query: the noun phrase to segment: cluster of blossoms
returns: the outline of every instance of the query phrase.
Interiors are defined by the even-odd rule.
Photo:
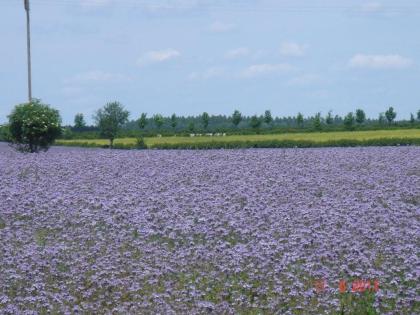
[[[381,314],[416,314],[419,310],[419,282],[420,148],[416,147],[387,148],[227,150],[209,151],[121,151],[56,148],[41,154],[20,154],[6,148],[0,149],[0,314],[77,313],[146,314],[222,314],[254,313],[301,314],[330,314],[360,299],[369,299],[372,308]],[[358,279],[378,279],[379,290],[366,293],[357,292],[343,293],[338,290],[342,278],[349,284]],[[332,284],[319,293],[313,285],[317,278]]]

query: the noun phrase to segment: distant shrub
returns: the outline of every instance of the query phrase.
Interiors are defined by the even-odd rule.
[[[40,100],[35,99],[31,102],[17,105],[9,116],[9,128],[11,141],[17,149],[21,151],[34,153],[40,150],[47,150],[50,146],[61,133],[61,119],[58,111],[45,104],[42,104]]]
[[[7,125],[0,125],[0,141],[10,142],[8,141],[12,140],[9,138],[11,137],[10,135],[9,126]]]
[[[137,137],[136,140],[136,149],[146,149],[148,148],[144,140],[144,137]]]

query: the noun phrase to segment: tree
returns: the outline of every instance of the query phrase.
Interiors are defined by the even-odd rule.
[[[420,122],[420,110],[418,110],[417,115],[417,120],[419,120]]]
[[[188,129],[190,132],[194,132],[195,128],[195,125],[193,121],[191,121],[188,125]]]
[[[138,125],[141,130],[144,130],[148,122],[147,119],[147,113],[142,113],[139,119],[138,120]]]
[[[315,129],[316,130],[320,130],[322,129],[321,114],[322,113],[318,112],[313,119],[313,125]]]
[[[207,130],[209,123],[209,118],[210,118],[208,113],[206,112],[204,112],[201,117],[202,123],[205,130]]]
[[[250,124],[253,129],[258,130],[260,127],[262,123],[262,119],[256,115],[253,115],[250,120]]]
[[[379,124],[383,124],[385,121],[385,117],[384,113],[380,113],[378,119]]]
[[[234,124],[235,127],[238,127],[239,124],[242,120],[242,114],[237,110],[235,110],[233,114],[231,119],[233,124]]]
[[[77,129],[81,129],[87,126],[86,125],[84,118],[84,115],[82,113],[78,113],[75,115],[74,122],[74,128]]]
[[[303,127],[304,122],[304,118],[302,114],[299,112],[297,115],[296,120],[297,124],[299,127]]]
[[[122,104],[116,101],[108,103],[102,108],[97,111],[94,118],[102,136],[110,140],[110,148],[113,148],[113,142],[116,137],[119,130],[124,124],[128,122],[129,112],[125,110]]]
[[[396,118],[397,114],[394,110],[393,107],[389,107],[389,109],[385,112],[385,116],[388,121],[389,124],[391,124],[394,120]]]
[[[163,124],[164,124],[164,120],[163,116],[159,114],[155,114],[153,117],[153,120],[158,130],[160,130]]]
[[[172,113],[171,120],[171,126],[173,129],[174,131],[177,125],[177,117],[175,113],[173,115]]]
[[[34,99],[29,103],[17,105],[9,116],[9,127],[10,139],[15,146],[19,151],[35,153],[41,150],[46,151],[55,140],[61,133],[61,119],[58,111],[43,103],[39,99]]]
[[[357,109],[356,111],[356,115],[355,120],[358,124],[362,124],[364,123],[366,119],[366,115],[364,111],[361,109]]]
[[[347,130],[353,130],[354,128],[355,117],[354,116],[352,112],[349,112],[344,118],[344,125]]]
[[[415,123],[415,118],[413,114],[414,113],[410,113],[410,123],[413,124]]]
[[[332,111],[329,111],[327,115],[325,120],[326,124],[330,125],[333,124],[333,120]]]
[[[264,122],[268,125],[269,125],[273,122],[273,118],[270,110],[266,110],[264,116]]]

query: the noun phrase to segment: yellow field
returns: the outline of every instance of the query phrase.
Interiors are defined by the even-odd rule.
[[[145,138],[145,142],[149,146],[166,143],[172,144],[181,143],[193,143],[215,141],[225,141],[229,142],[240,141],[288,140],[303,140],[319,142],[334,140],[350,139],[353,140],[362,140],[384,138],[420,138],[420,129],[401,129],[399,130],[388,130],[366,131],[342,132],[327,132],[305,133],[291,133],[283,134],[261,135],[237,135],[221,137],[211,137],[207,136],[197,137],[180,137],[176,136],[168,137],[161,137]],[[90,144],[105,145],[109,144],[109,141],[104,139],[87,140],[81,139],[75,139],[73,140],[58,140],[57,143],[65,145],[68,142],[88,143]],[[115,140],[114,144],[134,144],[137,140],[134,138],[121,138]]]

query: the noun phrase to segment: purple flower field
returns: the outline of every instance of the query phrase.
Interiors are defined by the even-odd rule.
[[[420,314],[419,282],[420,272],[420,147],[415,147],[186,151],[132,151],[56,148],[42,154],[19,154],[3,146],[0,154],[0,314],[331,314]],[[378,279],[380,290],[361,293],[351,293],[351,282],[358,279]],[[325,290],[317,291],[313,284],[321,279],[326,281]],[[343,279],[347,284],[347,293],[340,293],[338,283]]]

